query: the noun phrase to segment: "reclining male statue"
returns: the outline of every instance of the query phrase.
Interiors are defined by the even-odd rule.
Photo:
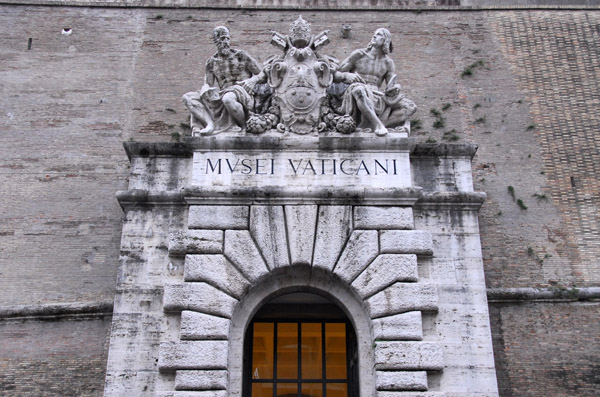
[[[245,50],[230,48],[230,34],[228,28],[220,26],[213,30],[213,39],[218,51],[206,61],[204,86],[200,90],[186,93],[183,97],[184,102],[191,112],[191,120],[192,136],[215,134],[227,130],[238,129],[245,129],[246,125],[247,112],[253,109],[254,101],[252,90],[261,70],[258,64]],[[244,85],[236,84],[244,80]]]

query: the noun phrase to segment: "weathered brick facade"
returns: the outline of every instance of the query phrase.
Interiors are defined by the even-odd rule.
[[[113,299],[120,251],[138,247],[119,247],[122,212],[113,194],[126,186],[130,168],[121,143],[129,140],[155,142],[174,140],[189,132],[187,112],[179,97],[201,85],[205,60],[215,51],[209,34],[216,24],[230,26],[233,46],[246,49],[261,62],[276,51],[269,44],[269,29],[284,31],[299,12],[297,1],[225,2],[215,9],[210,2],[172,3],[72,2],[71,6],[50,1],[10,2],[0,4],[0,137],[0,305],[6,313],[19,305],[109,301]],[[393,56],[403,89],[419,106],[412,135],[418,142],[469,142],[480,146],[473,163],[475,189],[489,194],[479,214],[487,288],[541,287],[555,290],[600,286],[598,196],[598,94],[600,9],[596,7],[495,9],[490,7],[455,7],[457,2],[413,1],[316,1],[300,12],[316,31],[332,29],[328,52],[342,59],[353,49],[366,46],[375,27],[389,27],[394,39]],[[582,302],[581,301],[493,302],[490,306],[500,395],[594,395],[600,384],[598,372],[598,301]],[[0,389],[4,395],[102,395],[110,316],[54,319],[35,317],[21,321],[4,314],[0,321]],[[344,23],[352,24],[351,38],[343,40],[337,29]]]

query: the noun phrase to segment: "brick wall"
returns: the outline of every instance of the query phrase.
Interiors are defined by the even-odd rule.
[[[599,302],[570,303],[491,304],[490,315],[500,396],[596,396],[600,382],[600,367],[597,354],[600,348],[600,336],[598,332],[600,325]]]
[[[113,194],[126,187],[129,170],[122,141],[166,141],[187,133],[188,114],[180,99],[183,93],[200,87],[206,58],[215,51],[209,34],[214,26],[224,24],[231,28],[233,46],[246,49],[260,61],[278,51],[269,44],[268,28],[285,32],[299,11],[60,7],[0,5],[0,138],[0,306],[31,303],[92,301],[112,299],[117,273],[122,213]],[[414,131],[416,141],[469,142],[480,145],[473,165],[476,189],[489,194],[479,216],[488,287],[569,286],[598,285],[598,147],[597,138],[598,11],[420,11],[415,9],[390,13],[382,8],[363,11],[302,11],[315,33],[331,28],[331,44],[323,51],[340,58],[367,44],[375,27],[387,26],[394,36],[394,58],[403,89],[420,107],[415,117],[423,127]],[[89,375],[78,384],[83,394],[101,391],[105,359],[99,344],[93,354],[79,351],[79,337],[73,337],[54,353],[42,348],[35,362],[20,354],[15,342],[9,366],[0,367],[3,380],[40,369],[35,379],[22,375],[23,387],[71,387],[52,379],[66,379],[78,368]],[[576,348],[547,360],[539,349],[539,362],[496,348],[502,393],[521,390],[520,372],[533,374],[526,380],[542,387],[553,385],[552,367],[563,368],[570,383],[586,390],[598,385],[598,379],[573,369],[572,363],[587,368],[597,359]],[[573,333],[567,322],[554,321],[550,328],[530,322],[553,311],[557,317],[583,311],[577,322],[590,325],[598,308],[561,304],[541,312],[537,306],[504,306],[494,336],[516,341],[533,331],[538,339],[569,333],[578,347],[594,342],[588,333]],[[67,321],[47,335],[74,335],[83,327],[103,341],[108,333],[108,320],[84,322]],[[53,323],[27,321],[21,324],[23,346],[43,346],[48,339],[43,335]],[[353,25],[350,39],[342,39],[339,29],[344,22]],[[34,389],[21,389],[20,395],[37,395]],[[71,28],[71,35],[62,34],[63,28]],[[0,322],[2,328],[17,324]],[[518,199],[528,208],[521,210]]]
[[[2,396],[101,396],[104,386],[104,374],[106,366],[108,342],[108,335],[111,323],[111,315],[102,317],[85,317],[56,319],[44,321],[32,320],[5,320],[0,322],[0,387]]]

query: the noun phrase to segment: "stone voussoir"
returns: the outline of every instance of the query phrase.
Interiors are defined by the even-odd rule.
[[[354,209],[354,229],[374,229],[378,230],[393,229],[414,229],[414,224],[413,211],[411,207],[386,207],[364,206],[356,206]]]
[[[428,390],[427,374],[426,371],[376,371],[377,381],[377,390],[384,391],[424,391]]]
[[[248,229],[249,210],[249,206],[229,206],[207,205],[192,205],[189,209],[188,227],[191,229]]]
[[[180,338],[183,340],[223,340],[227,339],[229,334],[230,320],[223,318],[214,316],[207,314],[184,310],[182,312],[180,330]]]
[[[227,387],[227,370],[177,370],[175,378],[175,390],[208,390],[212,391],[219,390],[225,390]]]
[[[238,299],[249,289],[250,284],[237,268],[222,255],[187,255],[185,260],[184,277],[184,281],[204,281],[216,287],[234,297]]]
[[[364,299],[382,290],[395,282],[401,281],[408,282],[414,282],[418,281],[418,276],[417,257],[413,254],[381,254],[355,279],[351,285],[356,289],[360,296]]]
[[[382,230],[380,233],[380,245],[381,253],[413,254],[422,255],[433,255],[433,245],[431,233],[426,231],[414,230]]]
[[[313,262],[313,266],[319,268],[331,271],[342,250],[344,245],[351,233],[352,219],[352,207],[348,206],[326,206],[324,205],[319,207],[315,246]]]
[[[185,310],[189,310],[231,318],[234,307],[238,301],[234,298],[210,285],[201,281],[197,283],[169,284],[164,287],[163,307],[166,312],[175,312]]]
[[[269,271],[265,262],[251,236],[249,231],[243,230],[227,230],[225,233],[225,239],[224,254],[244,275],[249,281],[254,282]]]
[[[343,280],[350,283],[376,258],[379,250],[377,238],[379,233],[374,230],[356,230],[351,235],[344,250],[341,255],[334,269],[334,273],[338,275]]]
[[[375,345],[374,353],[375,359],[375,368],[378,370],[442,370],[444,366],[443,350],[439,344],[434,342],[417,342],[395,341],[378,341]]]
[[[317,205],[297,205],[295,206],[284,206],[288,237],[290,254],[292,265],[310,265],[312,261],[313,247],[314,247],[317,217]]]
[[[161,343],[159,350],[159,357],[158,366],[160,371],[171,371],[183,369],[189,369],[220,370],[227,368],[227,361],[228,341],[179,341]]]
[[[252,206],[250,210],[250,231],[263,255],[267,263],[267,265],[271,270],[283,266],[289,266],[289,261],[287,237],[284,210],[282,206]]]
[[[434,311],[438,309],[438,293],[437,286],[433,284],[417,283],[396,283],[383,290],[366,300],[372,318],[377,318],[415,310],[422,311]]]
[[[217,254],[223,252],[223,239],[224,235],[222,230],[186,230],[188,231],[172,233],[169,238],[169,247],[168,245],[169,254],[175,256],[182,256],[188,254],[199,254],[203,253],[210,254]]]

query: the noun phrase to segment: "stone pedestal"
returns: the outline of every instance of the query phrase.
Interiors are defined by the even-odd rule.
[[[106,396],[147,393],[168,396],[242,396],[243,335],[251,318],[265,300],[292,291],[308,291],[324,295],[344,309],[357,333],[360,396],[494,396],[497,391],[476,212],[486,196],[472,191],[470,162],[476,148],[470,145],[412,145],[406,137],[385,137],[306,136],[228,137],[195,138],[181,144],[126,144],[132,167],[129,190],[117,194],[125,213],[120,276],[118,281],[105,392]]]

